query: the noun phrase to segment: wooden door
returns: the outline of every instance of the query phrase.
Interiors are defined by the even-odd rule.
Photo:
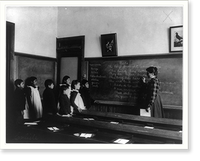
[[[71,81],[76,79],[80,80],[82,75],[81,68],[84,55],[84,41],[85,37],[83,36],[79,36],[77,37],[58,38],[57,41],[57,56],[58,64],[57,79],[57,83],[60,84],[62,80],[62,78],[66,75],[70,76]]]

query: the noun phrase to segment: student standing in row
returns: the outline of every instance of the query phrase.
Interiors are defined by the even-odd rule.
[[[90,94],[89,84],[88,80],[84,79],[81,81],[81,85],[82,84],[80,91],[81,96],[83,100],[84,104],[87,109],[89,109],[91,106],[95,101],[94,98],[93,100]]]
[[[80,88],[80,82],[77,80],[73,80],[72,83],[71,87],[72,89],[70,99],[71,104],[74,109],[75,112],[81,112],[82,110],[86,110],[85,106],[84,105],[83,100],[79,92]]]
[[[47,79],[44,84],[45,84],[45,88],[46,87],[43,93],[43,97],[44,113],[47,114],[51,114],[55,115],[57,112],[57,107],[56,98],[54,90],[54,84],[53,80],[49,79]]]
[[[67,83],[66,85],[62,85],[60,91],[61,89],[59,99],[60,110],[59,108],[59,114],[63,116],[70,117],[72,114],[70,104],[70,91],[69,86]]]
[[[69,76],[67,75],[65,76],[64,76],[62,80],[62,84],[59,86],[65,85],[69,85],[69,89],[71,90],[71,81]]]
[[[61,87],[64,85],[64,86],[67,85],[69,86],[70,93],[71,91],[71,81],[69,76],[67,75],[65,75],[62,79],[62,83],[60,84],[58,89],[57,92],[57,101],[62,93]],[[60,104],[58,100],[57,108],[59,111],[60,108]]]
[[[29,108],[28,110],[29,114],[29,119],[34,120],[36,120],[42,118],[43,109],[42,108],[42,104],[38,88],[37,82],[37,78],[32,76],[27,79],[26,92],[27,100]]]
[[[143,82],[145,83],[146,83],[147,95],[146,98],[146,108],[147,112],[149,109],[151,112],[151,117],[163,118],[164,116],[164,114],[162,104],[161,98],[159,93],[160,83],[157,77],[158,71],[156,67],[149,67],[146,69],[148,78],[150,78],[150,79],[147,83],[145,82],[145,78],[143,78]]]
[[[14,109],[13,108],[14,116],[14,120],[13,120],[16,125],[23,125],[24,121],[23,120],[24,113],[26,100],[24,90],[24,84],[23,80],[19,79],[18,79],[14,81],[16,88],[14,92],[14,99],[13,103]]]

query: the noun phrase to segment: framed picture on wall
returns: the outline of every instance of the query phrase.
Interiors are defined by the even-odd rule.
[[[102,55],[103,57],[108,56],[117,56],[117,34],[115,33],[111,33],[113,34],[105,34],[101,35],[101,43]]]
[[[170,45],[169,48],[170,52],[179,52],[183,51],[183,26],[172,26],[174,27],[170,27],[169,33],[170,43],[169,41]]]

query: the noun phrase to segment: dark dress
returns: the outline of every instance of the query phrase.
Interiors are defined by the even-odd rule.
[[[74,109],[74,111],[75,113],[79,113],[78,108],[79,107],[75,104],[75,100],[78,93],[78,91],[73,90],[72,92],[71,90],[70,98],[70,102],[72,106]]]
[[[163,108],[162,103],[162,102],[159,92],[160,84],[158,79],[156,78],[152,78],[147,84],[147,100],[146,98],[147,107],[150,107],[151,111],[151,117],[163,118],[164,116]]]
[[[16,88],[15,92],[14,90],[14,99],[13,103],[14,111],[13,109],[14,115],[14,120],[15,124],[19,125],[22,124],[23,124],[23,115],[22,113],[24,109],[25,111],[25,102],[26,102],[24,90],[19,88]]]
[[[67,115],[71,113],[70,100],[67,95],[63,94],[61,94],[59,98],[60,109],[59,110],[59,114],[63,115]]]
[[[45,114],[49,113],[56,114],[57,112],[57,106],[55,94],[53,89],[47,88],[46,88],[43,93],[43,100],[44,112]]]
[[[88,110],[94,102],[94,101],[91,97],[90,93],[89,88],[83,87],[82,89],[81,87],[80,93],[83,100],[84,104],[85,105]]]

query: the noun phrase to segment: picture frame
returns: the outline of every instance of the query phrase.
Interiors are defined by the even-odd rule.
[[[109,34],[102,34],[101,37],[101,43],[102,55],[103,57],[110,56],[117,56],[117,35],[116,33],[113,33]]]
[[[169,46],[169,51],[172,52],[179,52],[183,51],[183,26],[181,25],[179,26],[174,26],[170,27],[169,32],[169,41],[170,39]]]

